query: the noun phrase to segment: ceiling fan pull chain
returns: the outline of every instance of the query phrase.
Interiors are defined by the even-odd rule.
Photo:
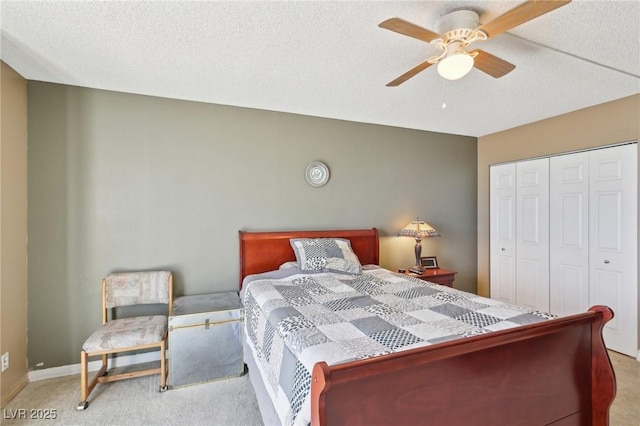
[[[443,101],[442,104],[442,109],[446,109],[447,105],[446,106],[445,95],[445,89],[446,79],[441,79],[443,80],[442,85],[442,93],[441,97]]]

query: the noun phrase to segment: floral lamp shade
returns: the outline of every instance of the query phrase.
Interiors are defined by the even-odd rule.
[[[397,235],[400,236],[412,237],[416,240],[415,253],[416,263],[412,270],[422,272],[424,269],[420,261],[421,255],[421,240],[424,238],[441,236],[440,235],[437,230],[427,223],[418,218],[411,222],[402,229]]]
[[[407,225],[399,232],[398,236],[404,236],[411,237],[416,239],[420,239],[430,237],[436,237],[441,235],[438,232],[438,231],[426,222],[418,219],[416,219]]]

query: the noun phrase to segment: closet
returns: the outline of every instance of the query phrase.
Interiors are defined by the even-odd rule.
[[[603,304],[613,308],[616,317],[605,326],[605,340],[609,348],[634,357],[638,356],[637,219],[637,143],[629,144],[492,166],[490,171],[490,286],[492,298],[560,315],[567,315],[584,311],[593,305]]]

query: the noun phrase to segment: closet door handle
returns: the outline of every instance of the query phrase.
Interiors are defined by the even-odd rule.
[[[506,250],[503,246],[503,248],[501,248],[501,251],[505,251]]]
[[[605,265],[606,264],[609,264],[611,262],[608,260],[604,260]]]

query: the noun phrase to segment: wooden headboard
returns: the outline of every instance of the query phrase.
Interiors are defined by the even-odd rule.
[[[295,261],[295,255],[289,241],[292,238],[342,238],[350,240],[352,248],[362,264],[379,264],[379,240],[377,228],[349,230],[295,231],[261,232],[251,232],[239,231],[239,256],[240,260],[239,283],[240,289],[245,276],[278,269],[281,264],[288,261]]]

